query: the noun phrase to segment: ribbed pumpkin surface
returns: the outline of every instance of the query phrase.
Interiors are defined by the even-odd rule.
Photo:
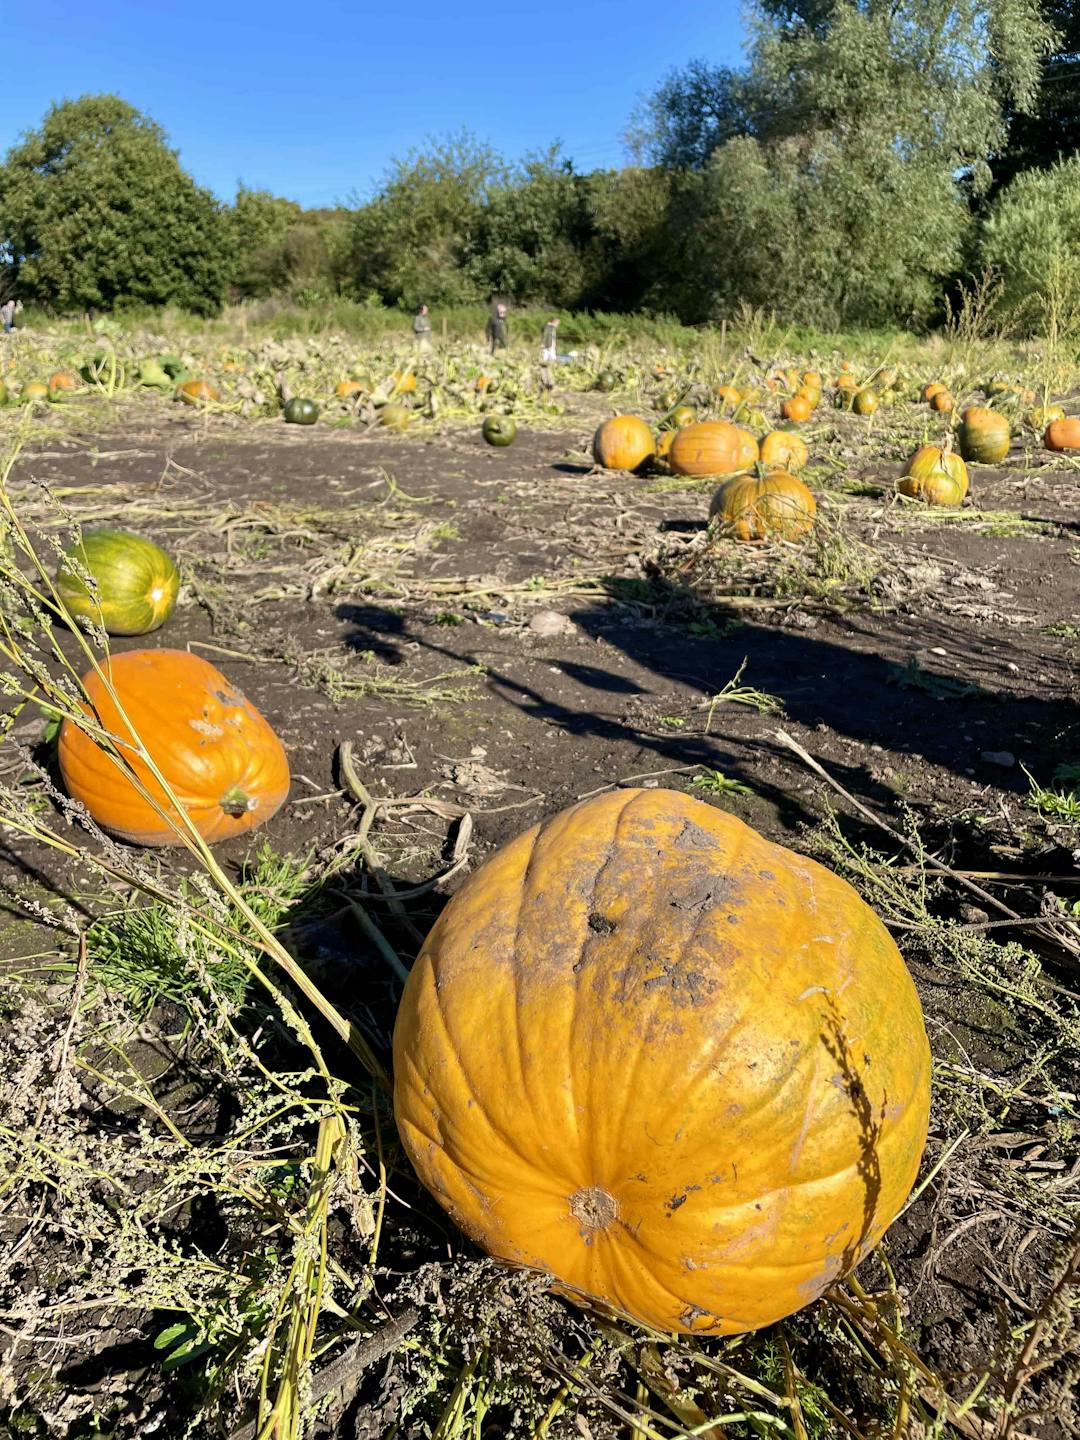
[[[774,537],[790,540],[799,539],[813,529],[816,516],[816,503],[813,494],[801,480],[787,472],[775,471],[760,478],[755,475],[737,475],[725,482],[715,494],[710,507],[710,519],[718,523],[724,533],[740,541],[756,541]]]
[[[205,840],[215,842],[246,833],[271,817],[285,800],[289,786],[288,763],[281,742],[259,711],[208,662],[182,650],[137,650],[110,657],[105,666],[125,712],[167,782]],[[152,846],[178,843],[175,832],[93,739],[70,720],[64,720],[59,738],[59,763],[68,794],[85,804],[93,818],[105,829],[125,840]],[[130,733],[100,678],[92,671],[82,681],[100,722],[126,751],[134,771],[165,808],[164,792],[143,760],[132,753]]]
[[[135,636],[149,633],[161,626],[174,610],[179,587],[179,577],[175,564],[164,550],[147,539],[122,531],[103,529],[84,533],[80,542],[66,553],[97,582],[96,597],[71,563],[62,562],[57,572],[57,588],[71,614],[103,626],[110,635]]]
[[[747,430],[725,421],[707,421],[688,425],[678,431],[668,455],[669,465],[674,474],[700,476],[723,475],[748,470],[757,462],[759,454],[757,442]]]
[[[671,791],[624,789],[574,806],[506,846],[465,883],[432,929],[405,988],[394,1036],[395,1113],[403,1142],[421,1178],[464,1230],[497,1257],[550,1272],[573,1297],[600,1302],[663,1330],[735,1333],[764,1326],[812,1301],[859,1262],[901,1208],[915,1179],[927,1132],[930,1056],[916,992],[887,930],[848,885],[819,865],[767,841],[721,810]]]
[[[985,407],[971,407],[963,412],[958,432],[960,452],[965,461],[978,463],[995,464],[1004,459],[1008,452],[1011,440],[1011,432],[1008,420],[1004,415]]]
[[[954,506],[961,504],[969,489],[969,477],[965,461],[956,453],[939,447],[926,445],[919,447],[908,460],[904,474],[896,484],[899,492],[910,497],[924,499],[931,505]]]
[[[638,416],[628,415],[613,417],[603,422],[595,432],[593,440],[593,454],[595,462],[602,467],[631,471],[636,470],[655,453],[656,446],[652,432],[648,424]]]

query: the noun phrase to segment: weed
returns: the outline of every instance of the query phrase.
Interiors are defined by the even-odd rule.
[[[1029,782],[1029,794],[1026,800],[1028,807],[1040,814],[1071,826],[1080,826],[1080,782],[1066,789],[1057,789],[1041,786],[1025,767],[1021,766]],[[1080,766],[1069,765],[1059,767],[1054,779],[1061,781],[1080,781]]]
[[[965,698],[979,693],[979,686],[955,678],[924,669],[913,655],[908,660],[902,673],[894,678],[890,676],[890,682],[902,689],[916,689],[938,700],[953,700]]]
[[[751,795],[755,793],[751,787],[714,769],[708,769],[691,779],[691,785],[704,793],[712,795],[730,794]]]

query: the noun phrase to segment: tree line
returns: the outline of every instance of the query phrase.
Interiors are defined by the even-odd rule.
[[[998,312],[1018,329],[1080,329],[1080,7],[1061,0],[755,0],[746,64],[732,69],[701,59],[670,73],[638,107],[626,135],[632,162],[622,169],[579,173],[557,148],[513,163],[465,133],[394,160],[372,199],[333,209],[307,210],[280,196],[243,188],[225,205],[187,175],[158,124],[112,94],[59,103],[11,149],[0,169],[0,286],[59,312],[167,303],[210,314],[229,299],[285,294],[302,303],[340,296],[398,306],[458,304],[498,296],[555,308],[668,312],[689,323],[716,321],[747,305],[775,310],[793,322],[829,326],[932,323],[973,278],[989,274]]]

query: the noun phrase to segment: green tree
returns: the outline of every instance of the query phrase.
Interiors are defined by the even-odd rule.
[[[1037,92],[1029,111],[1010,112],[1008,146],[993,164],[995,185],[1003,186],[1022,170],[1048,166],[1056,160],[1080,151],[1080,9],[1075,0],[1043,0],[1044,15],[1057,33],[1051,51],[1042,59]]]
[[[377,195],[354,211],[349,244],[349,269],[352,282],[358,293],[376,293],[385,303],[413,306],[421,302],[450,304],[479,298],[478,282],[468,273],[468,259],[479,218],[492,186],[505,182],[506,163],[490,148],[464,133],[444,141],[433,142],[425,152],[415,151],[394,162]]]
[[[589,182],[553,149],[544,154],[529,157],[500,183],[491,187],[473,225],[469,243],[468,270],[482,294],[510,294],[519,302],[544,302],[555,308],[573,308],[588,302],[603,269],[604,257],[590,209]]]
[[[972,200],[988,189],[991,159],[1005,141],[1007,112],[1029,109],[1037,95],[1041,61],[1054,35],[1035,0],[757,0],[749,67],[732,90],[743,110],[743,131],[713,148],[701,172],[697,207],[681,206],[670,227],[683,234],[694,309],[713,315],[741,300],[777,306],[793,317],[825,324],[879,323],[889,318],[908,322],[929,317],[945,278],[962,263]],[[653,98],[674,126],[680,115],[670,84]],[[691,159],[700,159],[709,132],[701,127],[682,146]],[[667,132],[653,127],[657,145]]]
[[[747,74],[742,71],[696,59],[681,69],[672,70],[639,108],[626,136],[633,152],[656,166],[675,169],[701,169],[717,147],[733,137],[752,132],[754,120],[748,108]]]
[[[277,278],[274,273],[278,255],[287,234],[299,221],[304,212],[297,203],[274,195],[269,192],[249,189],[241,185],[233,205],[223,212],[230,262],[230,281],[241,296],[268,295],[276,288]]]
[[[1080,155],[1074,155],[1047,169],[1025,171],[1016,176],[992,203],[981,228],[981,264],[996,269],[1004,283],[1000,307],[1016,325],[1030,331],[1080,334]]]
[[[184,171],[159,126],[115,95],[90,95],[51,107],[39,130],[28,132],[0,166],[0,241],[9,252],[20,292],[58,309],[111,308],[125,303],[174,304],[205,314],[220,308],[228,276],[228,253],[220,205]]]

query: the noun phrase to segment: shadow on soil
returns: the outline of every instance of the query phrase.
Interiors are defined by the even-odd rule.
[[[756,757],[788,761],[788,752],[769,736],[778,724],[790,723],[822,733],[821,755],[833,776],[860,798],[896,803],[896,793],[876,781],[865,764],[852,764],[837,755],[837,738],[881,747],[883,761],[899,759],[909,771],[923,761],[1018,795],[1029,790],[1020,762],[1007,767],[983,760],[984,753],[1010,752],[1044,783],[1077,749],[1079,715],[1071,700],[1030,694],[1040,667],[1035,636],[1025,648],[996,632],[974,639],[950,626],[947,617],[921,617],[904,632],[887,631],[869,612],[849,613],[813,621],[850,641],[746,619],[746,612],[698,598],[664,581],[651,581],[647,603],[628,606],[620,600],[619,582],[611,581],[611,598],[581,605],[569,616],[583,633],[621,652],[607,668],[551,654],[562,643],[569,652],[577,641],[549,641],[540,652],[523,643],[522,653],[541,662],[529,668],[505,664],[505,648],[495,653],[433,637],[429,627],[410,628],[401,615],[375,606],[340,606],[337,616],[355,627],[343,640],[353,649],[386,653],[406,640],[450,660],[484,665],[490,693],[534,718],[577,737],[629,742],[669,764],[710,766],[741,779],[740,757],[752,743]],[[782,702],[784,717],[753,716],[752,732],[735,720],[736,706],[718,706],[709,736],[703,733],[707,707],[684,729],[665,735],[627,715],[626,698],[649,696],[648,676],[687,687],[707,700],[730,681],[748,656],[743,682]],[[788,823],[803,817],[791,794],[775,789],[770,796]],[[753,788],[766,795],[759,767],[753,774]],[[615,710],[604,697],[626,697]],[[931,654],[935,647],[948,652],[941,660]]]

